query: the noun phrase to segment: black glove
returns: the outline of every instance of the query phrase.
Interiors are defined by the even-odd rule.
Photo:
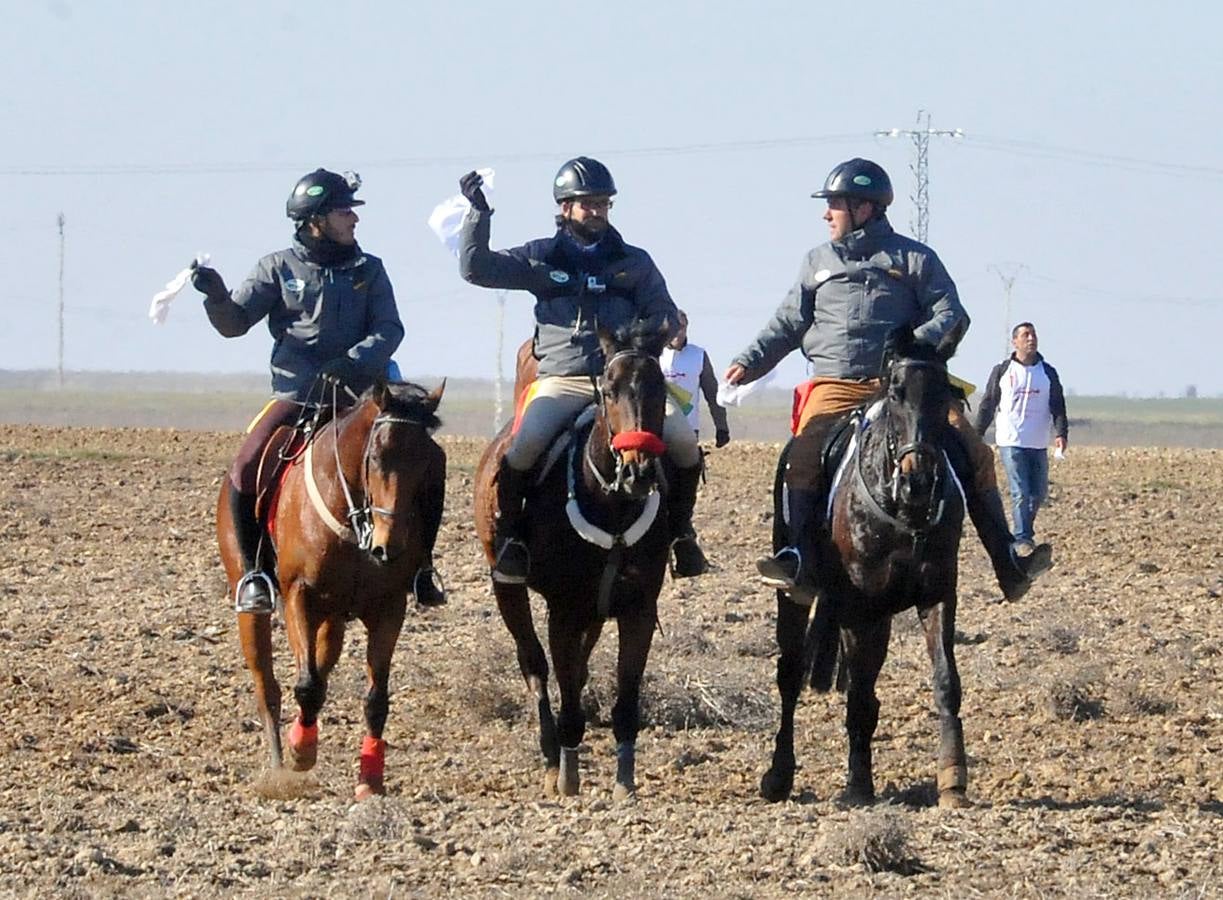
[[[730,442],[731,438],[729,430],[721,429],[716,431],[715,438],[715,448],[721,448]]]
[[[343,356],[330,360],[322,366],[318,375],[325,381],[336,384],[349,384],[359,379],[361,374],[354,359],[347,356]]]
[[[215,269],[193,263],[191,267],[191,280],[194,288],[209,298],[229,298],[229,292],[221,276]]]
[[[491,211],[481,187],[484,179],[476,171],[472,171],[460,178],[459,183],[461,193],[472,205],[474,209],[484,212]]]

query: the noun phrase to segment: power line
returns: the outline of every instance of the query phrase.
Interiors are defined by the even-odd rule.
[[[912,139],[916,155],[915,163],[910,167],[916,177],[916,188],[915,195],[911,197],[915,207],[914,218],[911,223],[915,236],[919,242],[925,243],[927,239],[929,212],[928,179],[928,146],[931,137],[942,137],[963,138],[963,129],[939,130],[930,128],[930,114],[924,110],[919,110],[916,119],[917,128],[909,129],[893,128],[889,130],[874,132],[875,137],[908,137]]]
[[[182,175],[278,172],[288,169],[295,170],[317,165],[317,161],[286,161],[271,163],[246,161],[230,163],[119,164],[112,165],[94,164],[51,166],[24,166],[0,168],[0,175],[21,176]],[[860,141],[869,136],[864,133],[845,134],[622,148],[590,148],[589,153],[618,157],[639,157],[731,152],[750,150],[766,150]],[[355,164],[363,168],[380,169],[400,169],[481,164],[494,157],[501,163],[558,159],[564,157],[565,152],[547,151],[530,151],[517,153],[487,153],[479,156],[465,155],[422,157],[394,157],[389,159],[360,161]]]

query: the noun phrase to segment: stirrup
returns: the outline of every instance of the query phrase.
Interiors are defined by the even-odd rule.
[[[444,581],[433,566],[419,568],[414,578],[412,592],[420,605],[430,607],[437,607],[447,604],[447,592]],[[431,589],[439,599],[426,601],[422,600],[421,583],[422,576],[427,584],[426,596]],[[434,576],[441,587],[434,584]]]
[[[277,596],[275,584],[267,573],[257,569],[248,572],[240,579],[235,588],[234,595],[235,611],[239,613],[270,614],[275,611]],[[264,589],[261,593],[257,587],[261,581]]]
[[[503,542],[497,554],[490,573],[494,581],[506,584],[526,584],[530,566],[530,554],[529,549],[523,541],[513,538],[509,538]],[[506,553],[515,548],[519,549],[523,557],[522,571],[519,573],[512,570],[507,573],[501,569]]]
[[[756,567],[766,585],[779,589],[793,591],[796,587],[803,568],[801,550],[792,546],[786,546],[773,555],[757,559]],[[792,557],[794,564],[789,564]]]

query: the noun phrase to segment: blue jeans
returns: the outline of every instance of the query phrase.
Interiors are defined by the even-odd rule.
[[[1033,541],[1034,535],[1034,522],[1036,514],[1047,495],[1048,487],[1048,461],[1047,450],[1016,447],[999,447],[998,451],[1009,482],[1015,540]]]

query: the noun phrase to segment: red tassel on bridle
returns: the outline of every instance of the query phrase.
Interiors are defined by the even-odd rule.
[[[611,445],[616,451],[634,450],[643,451],[657,457],[661,457],[666,451],[666,443],[656,434],[646,431],[630,431],[617,434],[612,438]]]

